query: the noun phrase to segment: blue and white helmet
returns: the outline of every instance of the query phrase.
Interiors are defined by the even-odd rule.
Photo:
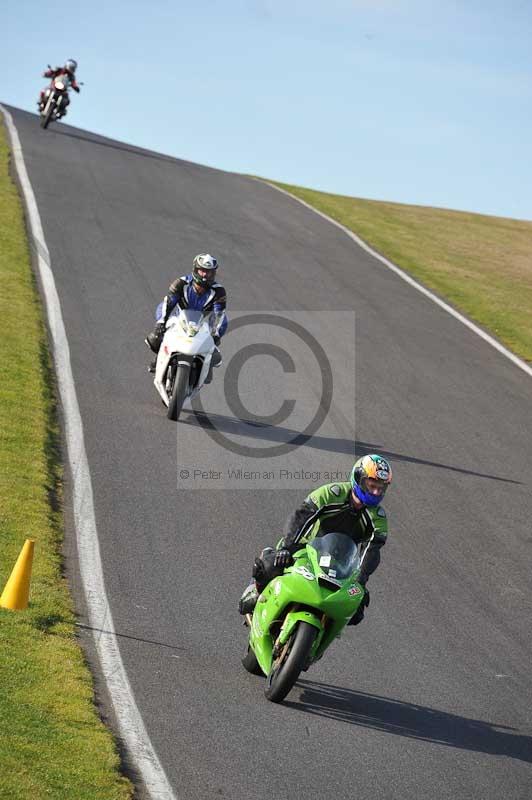
[[[77,61],[73,59],[69,59],[65,62],[64,69],[74,74],[77,68]]]

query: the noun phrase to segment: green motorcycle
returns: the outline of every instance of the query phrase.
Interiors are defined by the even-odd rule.
[[[245,617],[250,628],[247,654],[242,661],[246,670],[254,674],[267,676],[265,695],[271,702],[281,702],[293,687],[302,671],[306,671],[310,665],[320,659],[333,640],[340,635],[344,627],[357,610],[364,597],[364,587],[356,581],[360,573],[361,561],[356,544],[346,535],[339,533],[329,533],[313,540],[294,554],[294,564],[269,583],[258,598],[253,614]]]

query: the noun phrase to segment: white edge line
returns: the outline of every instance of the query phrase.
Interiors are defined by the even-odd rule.
[[[106,594],[94,511],[91,478],[84,443],[82,422],[73,378],[68,344],[58,296],[36,201],[25,165],[19,136],[10,113],[0,104],[0,109],[4,115],[11,141],[11,148],[23,193],[31,231],[36,247],[38,265],[46,304],[47,316],[53,344],[53,351],[65,422],[65,430],[69,463],[73,482],[73,508],[81,576],[88,609],[89,620],[104,677],[113,703],[121,735],[153,800],[177,800],[154,750],[136,704],[120,654],[109,604]]]
[[[337,227],[350,237],[356,244],[382,263],[407,283],[423,294],[475,333],[527,374],[532,377],[532,367],[505,347],[493,337],[487,333],[470,320],[423,286],[394,264],[369,246],[353,232],[345,226],[298,197],[268,181],[260,178],[252,178],[293,199]]]

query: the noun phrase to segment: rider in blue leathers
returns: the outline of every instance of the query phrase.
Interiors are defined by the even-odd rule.
[[[167,321],[173,309],[178,305],[182,308],[202,311],[205,315],[210,316],[214,342],[217,348],[212,357],[211,366],[219,366],[222,359],[218,348],[221,338],[227,330],[228,321],[226,314],[226,292],[223,286],[216,281],[217,260],[209,254],[198,254],[193,261],[193,269],[191,273],[176,279],[170,286],[167,294],[157,308],[156,315],[156,324],[154,330],[147,335],[145,342],[152,351],[157,354],[160,348],[164,335]],[[151,364],[149,369],[152,373],[155,369],[156,358]],[[206,380],[206,384],[212,380],[212,368]]]

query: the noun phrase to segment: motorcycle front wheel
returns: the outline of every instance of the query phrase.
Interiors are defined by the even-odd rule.
[[[46,129],[51,121],[53,114],[54,106],[54,102],[50,101],[45,108],[45,111],[41,113],[40,124],[41,128]]]
[[[189,382],[190,368],[190,364],[178,364],[173,387],[167,414],[168,419],[175,421],[179,419]]]
[[[317,627],[305,622],[299,622],[294,632],[273,664],[267,679],[265,694],[266,698],[272,702],[281,702],[293,687],[301,672],[308,662],[313,644],[318,633]]]

